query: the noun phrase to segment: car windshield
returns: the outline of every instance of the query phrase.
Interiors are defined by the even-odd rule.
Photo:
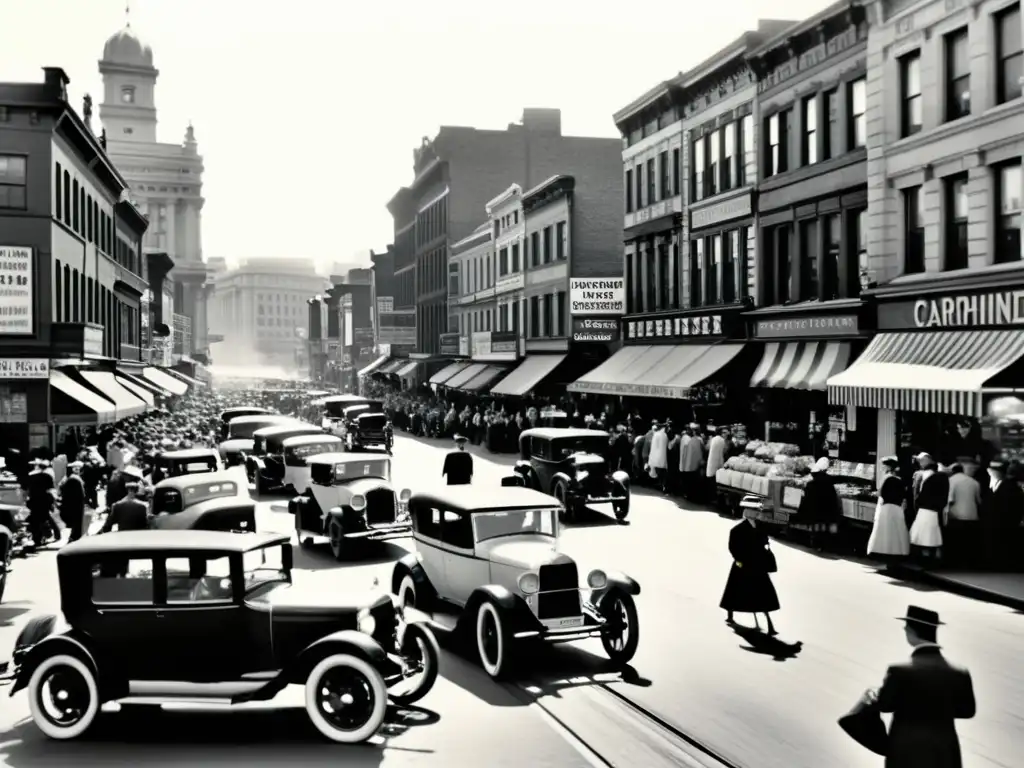
[[[186,507],[211,499],[232,497],[238,495],[239,487],[237,483],[230,481],[219,481],[214,483],[198,483],[184,487],[181,492]]]
[[[385,459],[358,460],[341,463],[335,465],[334,477],[336,482],[343,482],[364,477],[380,478],[386,481],[390,481],[390,460]]]
[[[288,579],[284,564],[283,545],[273,545],[243,553],[242,561],[246,592],[269,582]],[[208,561],[206,575],[224,578],[230,578],[230,561],[226,558]]]
[[[345,411],[353,406],[363,404],[358,401],[330,401],[325,404],[325,412],[329,417],[339,419],[345,417]]]
[[[174,476],[203,473],[215,471],[217,467],[217,463],[214,457],[211,456],[207,457],[195,457],[185,460],[179,460],[172,466],[171,471]]]
[[[511,510],[473,514],[477,542],[501,537],[531,534],[550,536],[554,537],[556,533],[556,509],[534,509],[532,510]]]
[[[555,456],[564,459],[576,453],[588,453],[600,455],[604,455],[608,449],[608,437],[604,435],[594,436],[587,435],[569,438],[559,438],[555,443],[554,448]]]
[[[329,441],[303,444],[289,447],[287,450],[294,458],[307,458],[311,456],[318,455],[335,451],[340,451],[341,441],[337,440]]]

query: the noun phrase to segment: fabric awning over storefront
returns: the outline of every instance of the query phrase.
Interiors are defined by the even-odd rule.
[[[988,381],[1024,356],[1024,330],[957,330],[932,332],[918,331],[879,334],[851,367],[828,380],[829,401],[834,404],[934,413],[943,413],[977,417],[982,415],[982,395]]]
[[[770,343],[765,346],[761,362],[751,378],[750,386],[817,391],[826,391],[828,379],[846,369],[851,358],[851,345],[847,342],[808,341],[810,342]]]
[[[115,378],[120,385],[146,404],[150,408],[154,407],[156,402],[155,396],[152,391],[125,377],[119,374],[115,374]]]
[[[139,387],[150,391],[154,396],[167,397],[171,395],[171,393],[143,377],[141,369],[138,370],[139,376],[124,370],[118,369],[116,373],[119,378],[132,382]]]
[[[463,361],[458,361],[450,364],[436,373],[429,379],[428,383],[434,385],[444,384],[461,371],[468,367],[470,363]]]
[[[379,373],[387,375],[394,374],[409,361],[405,358],[396,358],[398,359],[393,359],[378,370]]]
[[[109,423],[118,420],[114,403],[95,393],[58,370],[51,370],[49,380],[51,396],[50,410],[54,422],[60,424],[86,424]]]
[[[161,370],[154,367],[147,367],[143,369],[143,377],[169,392],[173,395],[180,396],[185,394],[188,390],[188,385]]]
[[[444,387],[459,389],[468,382],[483,371],[487,366],[482,363],[472,363],[461,370],[444,383]]]
[[[419,361],[410,361],[396,371],[395,375],[400,379],[404,379],[414,373],[419,364]]]
[[[133,394],[119,383],[111,371],[82,370],[78,372],[88,384],[97,390],[107,399],[112,401],[115,405],[117,418],[122,419],[137,415],[145,411],[147,406],[143,400]]]
[[[496,395],[521,396],[532,390],[564,360],[567,355],[561,354],[553,355],[530,355],[504,379],[492,388],[491,393]]]
[[[471,392],[479,392],[488,389],[490,384],[496,379],[508,371],[508,366],[485,366],[484,369],[459,387],[460,391]]]
[[[624,347],[595,369],[568,386],[569,391],[628,396],[687,399],[692,387],[710,378],[737,356],[743,348],[743,344],[640,345]]]
[[[382,355],[360,370],[357,375],[361,377],[368,375],[376,371],[384,365],[390,358],[386,355]]]
[[[165,369],[167,373],[182,381],[191,387],[198,388],[206,385],[197,379],[190,376],[177,369],[170,368]]]

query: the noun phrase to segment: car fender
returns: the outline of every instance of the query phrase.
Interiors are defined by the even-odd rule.
[[[45,621],[57,618],[52,616],[36,617],[19,635],[15,648],[15,657],[21,651],[23,655],[19,660],[16,678],[11,690],[11,696],[26,688],[35,670],[45,659],[58,654],[67,654],[80,660],[88,666],[99,681],[99,667],[93,654],[81,641],[68,634],[52,634],[54,624],[44,628]],[[40,633],[45,632],[44,636],[34,641],[32,637],[25,637],[30,634],[30,630]]]
[[[429,596],[436,597],[436,591],[431,583],[422,564],[415,553],[409,553],[396,562],[393,572],[391,593],[397,595],[402,582],[407,575],[412,575],[416,588],[421,590],[425,590]]]
[[[591,597],[591,601],[595,606],[599,605],[604,596],[614,589],[619,589],[632,596],[641,594],[641,588],[638,582],[624,573],[615,571],[605,571],[606,579],[606,584],[603,588],[592,591]]]
[[[566,488],[569,493],[572,493],[573,485],[572,480],[567,473],[559,471],[553,474],[551,478],[550,487],[553,489],[558,481],[564,481]]]
[[[515,462],[513,469],[514,472],[527,476],[532,472],[532,466],[529,461],[520,459]]]
[[[514,633],[536,623],[536,619],[524,600],[503,586],[491,584],[478,587],[470,596],[458,621],[457,630],[463,637],[474,637],[477,611],[481,602],[490,601],[497,606],[503,620],[507,620],[510,631]]]

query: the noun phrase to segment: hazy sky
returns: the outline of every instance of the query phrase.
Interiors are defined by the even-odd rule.
[[[499,128],[519,119],[524,106],[561,108],[565,134],[617,136],[611,114],[664,79],[703,60],[764,18],[803,18],[828,5],[827,0],[646,0],[632,3],[586,0],[519,0],[508,4],[468,0],[394,0],[377,4],[339,0],[135,0],[131,4],[132,28],[154,49],[160,141],[180,143],[191,119],[204,160],[203,255],[227,258],[305,256],[321,261],[348,260],[354,253],[390,243],[392,225],[384,203],[412,177],[412,149],[444,124]],[[41,66],[62,66],[69,74],[72,103],[78,110],[87,91],[98,105],[103,96],[97,66],[106,39],[125,25],[125,0],[0,0],[0,81],[42,81]]]

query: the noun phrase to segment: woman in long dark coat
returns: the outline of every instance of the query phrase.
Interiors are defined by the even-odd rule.
[[[757,613],[765,613],[768,634],[773,636],[777,634],[769,613],[779,610],[780,606],[777,594],[769,574],[769,543],[767,535],[758,527],[751,512],[745,512],[749,516],[732,528],[729,537],[729,549],[733,562],[720,604],[727,613],[727,623],[734,623],[733,616],[734,612],[752,613],[757,624]]]

